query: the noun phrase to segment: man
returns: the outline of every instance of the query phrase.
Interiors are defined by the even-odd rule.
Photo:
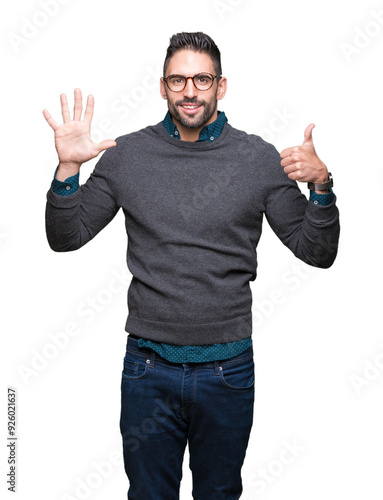
[[[168,111],[163,121],[133,133],[94,145],[89,135],[94,103],[89,95],[83,122],[81,90],[76,89],[73,121],[71,119],[65,94],[61,95],[63,125],[58,125],[44,109],[44,116],[54,131],[59,164],[47,195],[46,227],[49,244],[54,251],[70,251],[82,247],[112,220],[120,208],[124,210],[128,239],[127,264],[133,277],[128,292],[127,344],[121,386],[121,427],[125,468],[130,483],[128,498],[132,500],[178,500],[184,450],[188,442],[193,480],[193,497],[198,500],[238,500],[242,491],[241,472],[253,419],[254,373],[250,282],[256,278],[256,249],[261,233],[263,213],[277,236],[301,260],[316,267],[329,268],[336,257],[339,234],[339,215],[330,174],[314,149],[312,135],[313,123],[306,128],[303,145],[286,149],[279,155],[274,147],[257,136],[233,128],[216,105],[225,95],[227,82],[221,71],[220,52],[211,37],[199,32],[175,34],[170,40],[160,84],[161,96],[168,102]],[[78,185],[79,166],[106,149],[91,175],[83,186]],[[310,185],[309,201],[299,190],[296,180]]]

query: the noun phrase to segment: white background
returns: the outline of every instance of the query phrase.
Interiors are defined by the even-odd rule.
[[[89,298],[111,298],[109,284],[114,272],[124,274],[127,241],[122,212],[90,244],[72,253],[53,253],[46,240],[44,222],[45,200],[57,162],[53,133],[41,113],[45,107],[61,123],[59,93],[66,92],[72,109],[74,87],[96,96],[92,135],[97,141],[122,135],[162,120],[168,108],[159,93],[159,78],[170,35],[180,31],[205,31],[215,40],[222,53],[223,74],[228,78],[228,93],[219,105],[233,126],[262,136],[280,150],[301,144],[307,124],[316,123],[313,136],[317,152],[333,174],[341,222],[341,240],[337,259],[331,269],[321,270],[304,265],[283,246],[265,222],[258,255],[258,279],[252,283],[256,390],[254,423],[242,474],[244,499],[382,499],[383,339],[381,316],[381,279],[382,92],[383,2],[339,0],[318,2],[298,0],[264,2],[237,0],[177,2],[77,1],[21,1],[2,4],[2,83],[1,101],[2,176],[0,232],[1,286],[1,492],[6,492],[7,453],[6,388],[11,385],[18,390],[18,498],[46,500],[126,498],[128,482],[123,469],[119,428],[121,371],[126,342],[126,286],[96,313],[92,321],[80,313]],[[48,353],[52,338],[73,326],[78,333],[48,359],[41,353]],[[186,449],[180,499],[191,499],[191,477]],[[80,181],[85,182],[97,160],[82,166]],[[110,463],[107,478],[95,472],[100,462]],[[284,303],[271,305],[270,296],[278,288]],[[295,442],[295,455],[283,451]],[[285,114],[284,122],[274,117]],[[288,455],[289,464],[280,460]]]

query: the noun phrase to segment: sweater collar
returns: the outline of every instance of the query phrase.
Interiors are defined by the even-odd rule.
[[[218,111],[218,115],[217,119],[213,122],[207,125],[200,131],[199,138],[196,142],[207,141],[211,142],[217,138],[221,133],[223,129],[224,125],[228,120],[224,112]],[[173,121],[169,111],[168,111],[162,123],[165,129],[169,135],[175,138],[180,139],[180,135],[178,129]]]

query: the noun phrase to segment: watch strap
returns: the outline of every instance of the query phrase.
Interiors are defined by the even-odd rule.
[[[326,190],[332,187],[333,187],[333,178],[331,172],[329,172],[328,175],[328,181],[324,182],[326,183],[321,183],[321,184],[309,182],[307,183],[308,187],[310,190],[321,191]]]

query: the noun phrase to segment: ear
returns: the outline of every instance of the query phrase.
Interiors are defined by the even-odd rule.
[[[227,81],[226,77],[221,77],[218,83],[217,96],[217,100],[221,100],[225,96],[227,89]]]
[[[160,81],[160,92],[163,99],[167,100],[167,96],[165,86],[166,85],[161,76]]]

